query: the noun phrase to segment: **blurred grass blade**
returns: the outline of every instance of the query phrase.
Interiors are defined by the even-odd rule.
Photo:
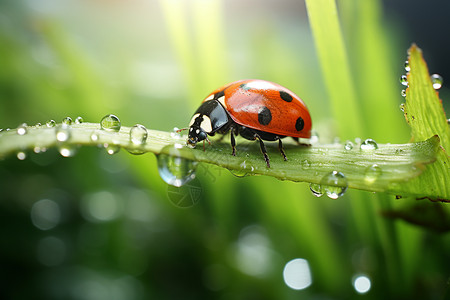
[[[450,150],[450,131],[442,104],[437,92],[433,88],[432,84],[426,63],[423,58],[421,50],[414,44],[409,50],[408,62],[409,60],[410,71],[407,76],[409,86],[406,92],[405,117],[411,128],[413,138],[417,141],[424,140],[434,135],[438,135],[441,140],[441,147],[437,155],[437,161],[433,164],[428,166],[426,171],[418,178],[410,182],[403,184],[403,189],[411,191],[415,194],[438,200],[446,199],[450,199],[450,160],[448,154]]]
[[[335,0],[306,0],[306,4],[310,23],[320,63],[330,99],[334,118],[341,138],[353,138],[357,136],[361,136],[364,131],[362,119],[351,74],[350,68],[338,18]]]

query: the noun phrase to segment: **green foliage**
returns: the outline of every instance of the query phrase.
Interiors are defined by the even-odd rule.
[[[399,46],[401,25],[386,19],[381,1],[336,1],[314,0],[306,2],[313,36],[297,1],[265,2],[252,7],[245,1],[201,0],[179,1],[162,0],[137,2],[63,1],[61,7],[17,1],[2,1],[0,20],[0,128],[14,128],[24,121],[31,125],[52,118],[82,115],[87,122],[99,122],[103,114],[113,112],[126,124],[141,123],[149,128],[146,146],[133,146],[126,126],[118,133],[102,131],[98,123],[72,124],[70,139],[55,140],[56,129],[30,125],[26,134],[19,136],[15,130],[0,132],[1,153],[27,152],[24,161],[5,155],[0,162],[0,236],[0,261],[5,277],[2,292],[5,298],[72,299],[109,299],[120,294],[130,300],[151,298],[166,299],[283,299],[310,298],[359,299],[351,280],[362,274],[371,279],[372,288],[364,297],[375,299],[442,299],[448,296],[449,244],[449,204],[415,200],[426,188],[427,194],[440,199],[447,181],[440,147],[436,163],[423,165],[433,159],[439,136],[442,146],[448,151],[441,125],[428,127],[425,122],[417,127],[414,143],[408,144],[410,132],[398,107],[402,100],[399,83],[405,52]],[[321,143],[298,151],[295,144],[286,143],[289,161],[282,161],[275,144],[268,146],[273,168],[266,169],[257,144],[242,140],[238,141],[238,156],[233,158],[226,140],[190,150],[200,162],[195,180],[180,189],[169,188],[158,174],[157,159],[152,155],[133,156],[123,150],[113,156],[119,145],[136,154],[145,151],[157,153],[166,145],[185,141],[169,134],[174,126],[184,128],[201,99],[218,86],[241,78],[261,78],[280,83],[297,93],[308,105]],[[317,171],[341,170],[353,186],[363,178],[368,161],[388,166],[382,182],[419,175],[405,183],[388,187],[391,192],[414,197],[395,200],[392,194],[351,189],[337,200],[313,197],[308,185],[266,176],[241,176],[254,173],[286,178],[282,168],[304,168],[312,157]],[[312,286],[298,292],[282,282],[283,266],[294,257],[308,260],[313,279]],[[343,153],[342,144],[355,138],[376,140],[381,147],[370,155],[355,147],[351,153],[363,166],[350,166],[351,158]],[[42,199],[59,208],[59,223],[46,231],[36,226],[36,210],[45,222],[52,222],[52,209],[35,210]],[[170,195],[184,196],[199,195],[195,206],[185,210],[177,207]],[[412,89],[419,87],[411,77],[411,98],[407,95],[407,112],[427,102],[414,100]],[[236,176],[210,163],[228,164]],[[436,99],[427,82],[424,99]],[[72,157],[68,159],[45,147],[53,147]],[[419,66],[418,75],[426,81],[429,75]],[[327,156],[325,152],[333,153],[341,164]],[[291,177],[304,175],[292,169]],[[342,143],[330,144],[337,135]],[[438,110],[426,107],[436,117]],[[360,187],[373,191],[366,182]],[[309,173],[315,181],[322,176]],[[100,146],[100,150],[79,145]],[[417,112],[423,121],[429,117]]]

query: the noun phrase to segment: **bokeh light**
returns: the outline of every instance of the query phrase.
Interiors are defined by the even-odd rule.
[[[285,265],[283,272],[283,276],[285,284],[292,289],[296,290],[300,290],[305,289],[312,284],[312,278],[310,268],[307,260],[301,258],[297,258],[290,261]]]

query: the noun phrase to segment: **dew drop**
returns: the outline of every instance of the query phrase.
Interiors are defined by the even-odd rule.
[[[80,116],[78,116],[75,120],[75,124],[82,124],[84,121],[82,117]]]
[[[323,196],[323,189],[321,185],[319,184],[311,183],[310,186],[309,186],[312,193],[315,197],[319,197]]]
[[[195,170],[198,163],[194,161],[195,157],[191,149],[184,147],[180,144],[166,145],[157,156],[158,166],[158,170],[161,178],[168,184],[176,187],[180,187],[189,182],[195,178]]]
[[[238,169],[240,170],[229,170],[231,174],[235,176],[235,177],[242,178],[248,176],[248,172],[243,169]]]
[[[118,145],[111,144],[113,145],[111,145],[106,143],[104,146],[106,150],[106,152],[110,155],[112,155],[118,153],[120,150],[120,146]]]
[[[43,125],[42,124],[38,122],[38,123],[35,124],[36,129],[37,128],[39,128]]]
[[[69,140],[70,136],[70,129],[66,126],[59,126],[56,130],[56,138],[58,142],[65,142]]]
[[[333,171],[323,177],[320,183],[322,190],[328,197],[332,199],[336,199],[342,196],[346,191],[348,187],[348,183],[347,179],[343,173],[337,171]]]
[[[67,117],[62,120],[62,124],[67,125],[72,125],[73,121],[72,118],[68,117]]]
[[[399,107],[402,112],[405,112],[405,103],[401,103]]]
[[[130,130],[130,141],[135,145],[141,145],[145,144],[148,136],[148,132],[145,126],[139,124],[135,124]]]
[[[101,128],[104,130],[112,132],[117,132],[119,131],[121,127],[121,123],[120,119],[116,116],[112,114],[110,114],[103,117],[100,124],[101,124]]]
[[[170,134],[171,137],[175,139],[180,139],[182,138],[181,131],[178,127],[174,127],[172,132]]]
[[[368,184],[372,184],[382,175],[382,171],[381,167],[376,164],[374,164],[372,165],[367,167],[365,171],[365,175],[364,179]]]
[[[46,122],[46,126],[49,128],[55,127],[56,123],[54,120],[50,120]]]
[[[58,145],[58,150],[61,155],[61,156],[66,157],[73,157],[78,151],[78,147],[74,145],[64,144],[59,146]]]
[[[306,159],[305,159],[301,161],[301,164],[303,169],[307,169],[310,168],[311,164],[310,161],[309,161]]]
[[[400,83],[404,86],[408,86],[408,82],[407,77],[406,75],[402,75],[400,78]]]
[[[27,156],[25,152],[21,151],[17,152],[17,158],[20,160],[25,160]]]
[[[362,150],[368,151],[372,151],[378,149],[378,146],[376,142],[372,139],[366,139],[365,141],[361,143],[360,148]]]
[[[90,136],[90,140],[93,142],[98,142],[100,138],[100,137],[98,132],[94,131],[95,132],[92,132]]]
[[[230,170],[231,173],[235,176],[240,178],[245,177],[249,175],[249,172],[253,172],[254,171],[254,167],[252,166],[247,166],[247,161],[244,160],[240,165],[240,169],[236,170]]]
[[[310,142],[312,144],[317,144],[319,141],[319,136],[317,132],[318,131],[312,130],[311,129],[311,133]]]
[[[20,135],[25,135],[27,132],[27,124],[25,123],[21,124],[17,129],[17,134]]]
[[[410,72],[411,68],[410,67],[409,61],[407,59],[404,64],[404,67],[406,72]]]
[[[402,97],[406,97],[406,90],[404,89],[401,90],[401,95]]]
[[[432,74],[431,77],[432,84],[434,89],[437,90],[441,88],[443,83],[443,77],[438,74]]]
[[[345,141],[347,142],[344,144],[344,149],[348,151],[353,149],[354,147],[354,146],[353,142],[349,141]]]

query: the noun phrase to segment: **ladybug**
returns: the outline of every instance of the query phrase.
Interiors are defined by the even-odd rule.
[[[231,138],[232,155],[236,156],[236,147],[235,136],[240,135],[245,139],[258,141],[267,166],[270,168],[270,161],[263,141],[278,141],[280,154],[287,160],[282,144],[281,139],[287,137],[291,137],[299,143],[298,138],[310,138],[312,123],[308,109],[301,99],[288,89],[278,84],[263,80],[252,79],[236,81],[217,89],[208,95],[193,115],[189,125],[187,145],[193,149],[199,141],[209,141],[208,136],[213,136],[217,133],[224,134],[230,132]]]

